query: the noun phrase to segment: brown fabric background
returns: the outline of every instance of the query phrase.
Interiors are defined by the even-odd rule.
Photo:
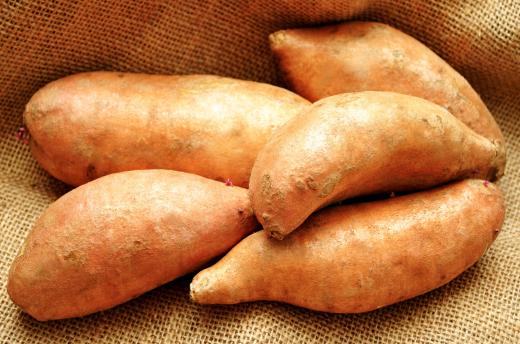
[[[173,1],[41,0],[4,0],[0,5],[0,207],[0,343],[49,343],[82,342],[129,343],[157,342],[258,343],[276,342],[431,343],[520,343],[520,189],[517,183],[520,173],[520,4],[517,0],[492,1],[336,0],[293,1],[287,0]],[[278,29],[355,19],[381,20],[408,32],[428,45],[464,75],[480,93],[501,126],[508,142],[508,169],[501,185],[507,196],[508,210],[502,233],[481,261],[450,284],[421,297],[367,314],[355,315],[332,315],[309,311],[282,304],[264,302],[224,307],[203,307],[190,303],[188,296],[189,275],[117,308],[80,319],[39,323],[19,311],[9,300],[5,287],[8,269],[32,224],[45,207],[68,189],[39,168],[30,155],[28,147],[14,140],[14,133],[21,123],[24,104],[36,90],[51,80],[76,72],[99,69],[155,73],[211,73],[278,84],[279,79],[268,49],[267,34]]]

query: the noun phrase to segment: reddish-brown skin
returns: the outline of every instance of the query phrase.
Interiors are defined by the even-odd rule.
[[[79,187],[60,198],[47,209],[38,220],[29,235],[20,254],[12,264],[9,274],[7,289],[12,300],[30,315],[41,321],[82,316],[118,305],[154,288],[196,269],[209,260],[224,253],[255,228],[256,224],[247,194],[247,190],[186,173],[164,170],[146,170],[125,172],[109,175]]]
[[[311,101],[342,93],[373,90],[398,92],[424,98],[444,107],[463,122],[478,133],[496,142],[501,150],[501,154],[505,154],[504,138],[495,120],[480,97],[466,80],[446,62],[427,47],[412,37],[385,24],[373,22],[352,22],[319,28],[285,30],[274,33],[270,36],[271,48],[279,63],[280,67],[292,89]]]
[[[197,274],[190,286],[192,299],[201,304],[229,304],[259,300],[280,301],[315,310],[339,313],[356,313],[369,311],[420,295],[449,282],[477,261],[491,244],[500,230],[504,217],[504,203],[500,190],[494,185],[482,180],[466,180],[427,191],[376,202],[329,208],[311,216],[302,227],[282,241],[273,240],[261,232],[255,233],[243,240],[215,265]]]
[[[260,152],[254,165],[251,176],[250,187],[253,208],[258,219],[271,235],[280,239],[301,225],[312,212],[333,202],[362,195],[399,191],[409,191],[427,188],[453,180],[471,177],[493,180],[502,174],[502,161],[495,144],[471,130],[442,107],[423,99],[397,93],[369,91],[336,95],[318,101],[305,112],[278,130]]]
[[[275,130],[310,104],[307,100],[287,90],[266,84],[207,75],[172,76],[103,72],[94,72],[73,75],[50,83],[38,91],[27,104],[24,119],[31,136],[30,146],[34,156],[44,169],[57,178],[69,184],[79,185],[109,173],[140,169],[172,169],[196,174],[222,181],[229,179],[236,185],[247,187],[252,166],[259,150]]]

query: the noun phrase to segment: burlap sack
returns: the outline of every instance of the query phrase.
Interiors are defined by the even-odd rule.
[[[520,197],[517,183],[520,173],[520,2],[516,0],[498,1],[471,0],[459,1],[325,0],[303,1],[279,0],[181,1],[124,1],[6,0],[0,6],[0,218],[2,237],[0,244],[0,343],[20,343],[103,342],[110,343],[176,342],[239,343],[259,342],[448,343],[520,343]],[[389,23],[415,36],[437,52],[465,76],[481,94],[503,130],[507,140],[509,157],[507,173],[500,184],[507,195],[508,211],[503,231],[480,262],[448,285],[421,297],[367,314],[355,315],[333,315],[309,311],[284,304],[262,302],[226,307],[203,307],[190,303],[188,296],[189,275],[114,309],[80,319],[39,323],[21,312],[9,300],[5,287],[8,269],[31,225],[44,208],[68,189],[41,170],[32,158],[27,147],[15,140],[14,133],[21,124],[24,104],[37,89],[52,80],[73,73],[90,70],[112,70],[157,73],[210,73],[279,84],[279,79],[268,49],[267,35],[274,30],[352,19],[369,19]]]

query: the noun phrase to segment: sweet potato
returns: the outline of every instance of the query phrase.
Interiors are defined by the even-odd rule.
[[[312,101],[342,93],[373,90],[378,91],[389,91],[407,94],[427,99],[444,107],[463,122],[478,133],[496,142],[504,155],[505,152],[503,135],[493,117],[477,93],[461,75],[431,50],[414,38],[385,24],[373,22],[353,22],[319,28],[311,28],[279,31],[270,36],[271,47],[290,86],[298,93]]]
[[[420,295],[449,282],[477,261],[492,243],[501,227],[504,216],[504,205],[501,193],[493,184],[480,180],[464,180],[444,187],[370,203],[331,207],[311,216],[302,226],[283,241],[272,240],[261,232],[254,233],[242,241],[216,264],[196,275],[190,287],[192,299],[201,304],[229,304],[259,300],[280,301],[315,310],[339,313],[355,313],[369,311]]]
[[[230,186],[198,176],[180,172],[164,170],[145,170],[118,173],[103,177],[72,190],[52,204],[37,221],[29,235],[20,254],[13,263],[8,278],[8,292],[13,301],[29,314],[39,320],[45,320],[78,317],[115,306],[197,268],[212,258],[225,252],[254,229],[256,224],[246,189]]]
[[[470,177],[488,179],[494,179],[502,174],[503,165],[496,144],[472,131],[443,108],[424,99],[396,93],[367,91],[333,96],[321,100],[277,131],[260,152],[253,168],[250,184],[253,208],[257,217],[267,231],[279,240],[296,228],[315,210],[328,204],[355,196],[398,191],[409,191],[427,188],[452,180]]]
[[[80,185],[101,176],[115,172],[140,169],[170,169],[192,173],[218,180],[230,179],[235,185],[247,187],[251,169],[258,151],[268,139],[273,131],[311,103],[289,91],[271,85],[208,75],[172,76],[101,72],[93,72],[74,75],[52,82],[37,92],[27,104],[24,119],[31,136],[30,144],[33,155],[43,168],[57,178],[69,184]]]

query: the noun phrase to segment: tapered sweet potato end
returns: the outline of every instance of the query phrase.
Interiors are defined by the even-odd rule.
[[[271,237],[277,240],[282,240],[286,237],[288,233],[281,232],[278,226],[267,227],[266,231],[270,237]]]
[[[208,283],[207,279],[203,278],[201,278],[197,275],[190,284],[190,300],[193,302],[201,304],[205,304],[207,302],[204,302],[206,296],[208,292],[206,288],[204,287],[206,287]]]
[[[282,223],[284,219],[274,215],[270,210],[270,204],[276,204],[277,200],[276,197],[272,197],[264,192],[258,193],[258,185],[254,176],[250,185],[250,195],[253,209],[256,209],[255,214],[258,221],[265,231],[266,235],[277,240],[282,240],[293,231]],[[282,221],[280,222],[273,222],[274,217]]]
[[[213,272],[208,275],[205,270],[196,275],[190,285],[190,301],[200,304],[229,304],[236,303],[231,300],[230,297],[225,295],[225,290],[226,280],[219,282],[218,273]]]
[[[496,156],[492,164],[493,168],[493,173],[488,179],[491,181],[496,181],[500,179],[504,175],[506,166],[507,157],[506,148],[505,144],[503,140],[492,140],[496,148]]]
[[[9,296],[13,303],[14,303],[23,310],[26,311],[22,308],[24,307],[19,302],[20,299],[24,299],[19,297],[19,293],[21,284],[18,279],[18,277],[14,271],[16,268],[16,259],[9,271],[7,283],[7,292]]]
[[[268,38],[270,46],[273,51],[275,51],[286,43],[287,37],[287,31],[285,30],[281,30],[271,33]]]
[[[298,34],[298,30],[282,30],[269,34],[269,43],[273,58],[277,66],[282,78],[289,89],[290,89],[309,101],[313,102],[319,99],[311,91],[306,84],[301,81],[297,71],[301,67],[295,66],[299,63],[296,57],[301,58],[304,50],[306,49],[304,37],[300,37]]]
[[[261,292],[252,287],[250,282],[254,280],[254,272],[247,273],[241,268],[245,268],[251,270],[251,261],[243,255],[248,250],[238,253],[242,255],[241,259],[234,261],[227,261],[225,258],[216,264],[200,272],[195,276],[190,284],[190,300],[198,304],[236,304],[242,302],[254,301]],[[230,271],[228,266],[236,266],[235,271]],[[260,288],[262,286],[255,284]]]
[[[31,271],[22,271],[26,270],[20,260],[20,255],[14,261],[9,271],[7,286],[7,292],[12,302],[18,306],[23,311],[39,321],[44,321],[51,320],[45,310],[46,308],[41,309],[37,307],[33,307],[33,304],[27,301],[37,299],[39,295],[33,295],[34,291],[32,287],[35,283],[34,279],[31,278],[32,274]]]

